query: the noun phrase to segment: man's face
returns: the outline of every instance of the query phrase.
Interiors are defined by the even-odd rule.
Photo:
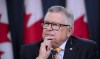
[[[58,48],[60,44],[61,45],[64,41],[65,43],[66,39],[68,39],[68,38],[71,34],[71,30],[73,29],[69,26],[63,26],[61,25],[59,28],[59,24],[61,24],[67,25],[66,22],[67,24],[66,19],[67,19],[65,15],[64,14],[59,12],[59,13],[54,12],[52,13],[53,12],[48,12],[46,15],[45,19],[44,20],[44,24],[50,24],[46,27],[46,25],[42,25],[45,27],[43,30],[43,34],[41,35],[43,35],[43,39],[46,39],[44,38],[49,37],[49,39],[50,39],[53,46],[56,47],[58,46]],[[53,24],[52,26],[50,25]],[[56,25],[57,23],[57,27]],[[55,29],[56,29],[56,30],[55,31]]]

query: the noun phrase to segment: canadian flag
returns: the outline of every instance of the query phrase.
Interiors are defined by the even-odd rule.
[[[67,5],[66,3],[67,9],[68,9],[73,13],[74,19],[74,31],[73,35],[78,37],[85,38],[89,38],[88,26],[87,21],[87,17],[85,9],[86,11],[85,6],[84,0],[66,0],[66,1]]]
[[[42,31],[41,22],[43,14],[42,11],[42,5],[41,0],[25,0],[25,11],[24,24],[24,43],[27,44],[31,43],[36,42],[42,39]]]
[[[13,59],[12,45],[11,40],[9,26],[7,13],[6,1],[4,0],[0,0],[0,59]]]

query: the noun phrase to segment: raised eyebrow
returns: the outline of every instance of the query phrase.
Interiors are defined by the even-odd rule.
[[[45,20],[42,22],[49,23],[58,24],[62,24],[60,23],[54,22],[50,22],[46,20]]]
[[[51,22],[45,21],[43,22],[48,23],[49,23]]]
[[[53,24],[61,25],[62,24],[58,23],[53,22]]]
[[[51,22],[54,24],[58,24],[60,23]]]
[[[60,24],[58,23],[52,22],[44,21],[44,23],[56,24]]]

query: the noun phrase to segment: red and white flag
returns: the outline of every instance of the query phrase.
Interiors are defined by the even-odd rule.
[[[85,38],[89,38],[88,26],[87,21],[87,17],[85,9],[86,11],[85,7],[85,3],[84,0],[66,0],[66,6],[73,14],[75,23],[74,21],[74,34],[73,35],[78,37]]]
[[[9,26],[7,13],[6,1],[4,0],[0,0],[0,59],[13,59],[12,45],[11,40]]]
[[[42,39],[42,30],[41,23],[40,23],[42,19],[43,14],[42,11],[42,4],[41,0],[25,0],[25,11],[24,24],[24,43],[26,44],[36,42]]]

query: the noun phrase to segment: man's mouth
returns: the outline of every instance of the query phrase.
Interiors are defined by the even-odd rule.
[[[54,35],[50,34],[45,34],[45,37],[49,37],[48,41],[49,40],[53,40],[54,39]]]
[[[45,34],[45,36],[55,36],[52,34]]]

